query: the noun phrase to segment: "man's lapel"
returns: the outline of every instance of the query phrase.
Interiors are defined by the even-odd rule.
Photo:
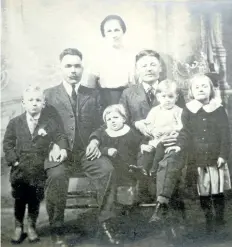
[[[141,105],[140,107],[144,109],[149,109],[151,108],[149,104],[147,96],[144,89],[143,85],[140,83],[139,85],[138,83],[136,90],[137,96],[138,96],[140,100],[138,101]]]
[[[56,93],[57,100],[63,104],[67,110],[71,113],[73,113],[73,109],[71,104],[70,99],[63,85],[63,83],[61,83],[58,87]]]
[[[90,89],[92,92],[92,89],[87,88],[80,85],[79,90],[78,88],[77,101],[77,114],[79,113],[82,108],[85,104],[86,102],[91,96]]]

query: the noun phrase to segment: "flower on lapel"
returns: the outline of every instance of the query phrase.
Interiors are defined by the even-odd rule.
[[[42,128],[38,130],[38,135],[43,136],[47,135],[47,133],[45,129]]]

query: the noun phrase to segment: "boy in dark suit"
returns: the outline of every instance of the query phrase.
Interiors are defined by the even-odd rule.
[[[67,156],[67,150],[68,144],[66,138],[63,133],[63,128],[61,123],[57,122],[56,113],[55,109],[50,106],[45,106],[45,97],[42,90],[38,87],[34,86],[29,86],[25,91],[23,95],[22,104],[25,110],[23,114],[11,119],[7,127],[3,142],[3,148],[8,165],[11,166],[10,180],[12,187],[12,195],[15,200],[14,204],[15,226],[15,231],[12,239],[12,243],[17,244],[21,243],[26,236],[23,231],[23,224],[26,205],[28,205],[28,228],[27,230],[29,242],[37,242],[39,238],[36,232],[36,222],[39,212],[40,203],[44,195],[44,183],[46,178],[44,170],[44,163],[45,159],[48,155],[49,147],[53,142],[60,146],[61,151],[59,159],[61,163]]]

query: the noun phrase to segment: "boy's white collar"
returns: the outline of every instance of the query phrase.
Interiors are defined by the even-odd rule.
[[[210,102],[208,104],[204,105],[200,102],[199,101],[194,99],[194,100],[191,101],[186,104],[186,106],[192,113],[196,113],[202,108],[207,112],[209,113],[214,111],[221,106],[222,106],[221,102],[219,100],[215,99],[210,100]]]
[[[130,127],[129,126],[125,124],[123,128],[117,131],[114,131],[107,128],[106,130],[105,130],[110,137],[115,137],[122,136],[129,132],[130,131]]]
[[[38,120],[40,118],[41,112],[37,114],[34,116],[33,116],[29,113],[26,111],[26,116],[28,120]]]

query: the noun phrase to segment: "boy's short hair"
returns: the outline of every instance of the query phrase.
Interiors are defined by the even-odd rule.
[[[207,78],[209,82],[210,86],[210,91],[211,89],[209,99],[210,100],[214,98],[215,98],[215,91],[214,86],[210,77],[205,74],[197,74],[195,75],[191,78],[189,82],[190,82],[189,84],[188,97],[190,100],[194,99],[192,91],[192,87],[193,81],[194,81],[200,78]]]
[[[31,84],[29,85],[24,89],[22,97],[24,100],[25,94],[28,94],[32,92],[40,92],[44,100],[45,100],[45,96],[44,91],[40,86],[36,85],[31,85]]]
[[[100,26],[100,30],[103,37],[105,37],[105,34],[104,27],[107,22],[111,20],[117,20],[119,23],[122,29],[123,33],[127,32],[126,31],[126,25],[122,18],[120,16],[116,15],[108,15],[108,16],[104,18],[105,19],[101,22]]]
[[[179,95],[180,91],[180,89],[177,83],[177,82],[174,81],[169,79],[164,79],[166,80],[161,81],[158,85],[156,89],[156,94],[160,93],[164,90],[168,90],[174,87],[175,89],[176,94]]]
[[[109,113],[114,112],[116,112],[120,114],[125,120],[126,122],[127,118],[126,111],[123,105],[121,104],[113,104],[115,105],[111,105],[107,107],[106,107],[103,113],[103,121],[106,122],[106,117]]]
[[[69,55],[77,56],[80,57],[81,61],[83,59],[83,55],[82,54],[78,49],[74,48],[65,48],[67,49],[63,50],[59,57],[60,61],[61,62],[64,56]]]

